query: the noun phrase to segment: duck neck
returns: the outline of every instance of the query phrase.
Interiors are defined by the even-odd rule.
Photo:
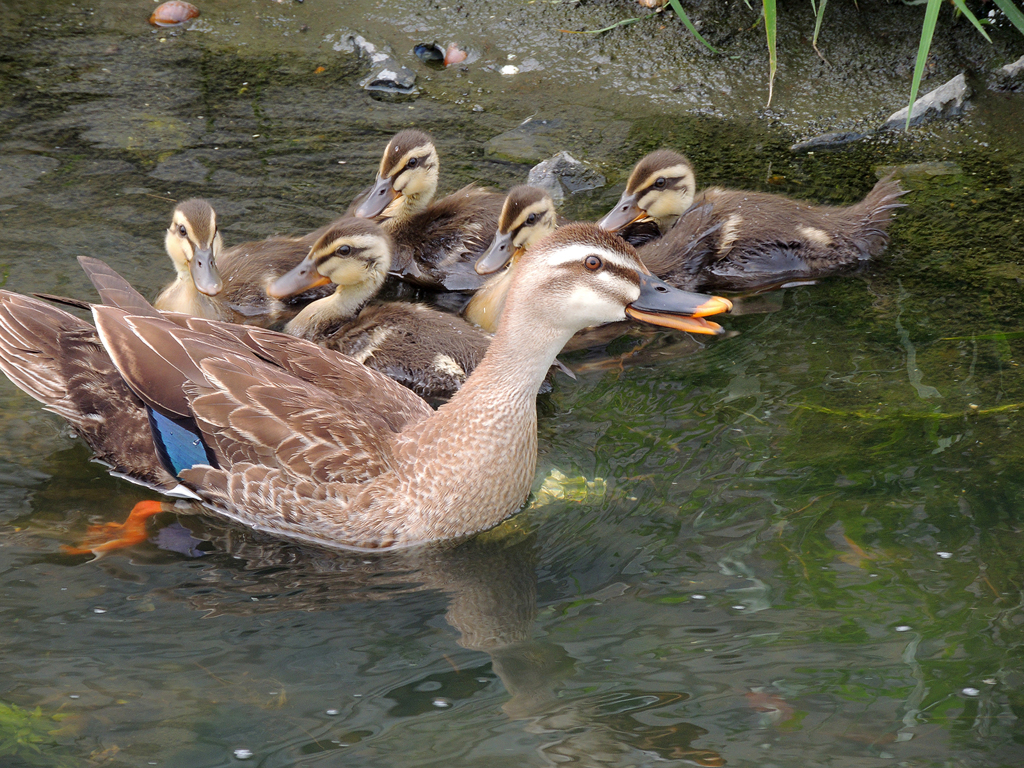
[[[406,525],[422,539],[462,537],[493,526],[519,509],[529,496],[536,470],[537,450],[536,394],[550,365],[571,333],[524,327],[506,312],[499,331],[480,364],[456,395],[430,418],[401,433],[402,448],[395,452],[404,465]]]
[[[365,303],[376,293],[379,286],[367,283],[351,286],[340,285],[334,293],[324,298],[312,302],[303,308],[301,312],[288,322],[284,329],[287,334],[310,340],[321,338],[339,325],[353,319]]]

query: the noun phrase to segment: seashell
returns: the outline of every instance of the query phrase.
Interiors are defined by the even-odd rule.
[[[194,5],[183,0],[170,0],[157,7],[149,19],[149,23],[155,26],[163,27],[181,24],[200,15],[199,9]]]
[[[455,43],[449,45],[444,57],[444,64],[446,67],[463,61],[468,57],[468,52]]]

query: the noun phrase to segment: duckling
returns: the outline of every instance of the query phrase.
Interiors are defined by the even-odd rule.
[[[263,241],[250,242],[223,249],[215,211],[210,203],[202,199],[189,199],[176,206],[165,239],[165,247],[176,269],[176,279],[161,292],[154,303],[156,309],[183,313],[222,321],[251,323],[267,327],[293,316],[309,300],[325,295],[325,291],[295,297],[288,304],[268,298],[265,287],[300,261],[322,232],[322,228],[302,237],[273,237]]]
[[[655,221],[664,235],[639,250],[646,266],[673,286],[691,290],[748,290],[796,279],[812,279],[840,272],[881,253],[889,242],[886,230],[903,191],[891,175],[879,181],[862,201],[849,207],[817,206],[772,194],[709,187],[696,195],[693,170],[685,156],[671,150],[660,150],[643,158],[634,168],[619,202],[598,224],[612,233],[635,221]]]
[[[489,333],[495,333],[516,263],[522,255],[539,240],[566,223],[556,212],[553,200],[546,191],[527,185],[518,185],[510,190],[503,204],[495,235],[488,249],[475,263],[477,274],[489,275],[508,263],[508,268],[502,273],[491,278],[476,292],[463,310],[463,316]]]
[[[485,281],[472,268],[473,263],[486,247],[495,229],[504,197],[471,184],[436,202],[432,202],[438,183],[439,159],[432,139],[420,130],[406,129],[395,135],[385,149],[375,182],[354,212],[354,216],[375,220],[394,237],[396,248],[393,269],[401,279],[429,288],[453,291],[476,291]]]
[[[348,357],[282,333],[202,319],[92,305],[93,325],[34,298],[0,290],[0,367],[17,386],[80,428],[83,436],[118,471],[140,480],[146,466],[158,475],[154,484],[194,497],[216,513],[264,532],[325,546],[370,549],[394,548],[465,537],[496,525],[524,505],[533,484],[537,455],[536,392],[560,348],[580,328],[631,318],[671,327],[687,327],[693,318],[726,310],[728,301],[677,291],[648,274],[629,245],[591,225],[570,225],[543,240],[517,266],[499,330],[480,364],[452,400],[435,411],[413,393]],[[123,455],[147,436],[149,442],[133,456]]]
[[[457,391],[483,357],[491,337],[460,318],[421,304],[397,301],[364,306],[382,288],[390,266],[393,240],[381,227],[365,219],[345,218],[335,223],[313,245],[306,258],[268,287],[268,295],[281,300],[331,282],[337,286],[332,294],[309,304],[284,326],[284,332],[331,348],[391,377],[424,398],[447,398]]]

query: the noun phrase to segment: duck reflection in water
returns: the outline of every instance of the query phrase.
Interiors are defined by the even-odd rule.
[[[458,632],[458,646],[489,655],[491,669],[510,695],[501,708],[510,719],[525,722],[525,730],[544,738],[541,753],[553,766],[572,759],[585,764],[604,761],[620,762],[636,750],[656,753],[664,759],[686,759],[700,766],[723,766],[719,753],[690,746],[707,732],[692,723],[675,721],[652,727],[636,716],[642,712],[679,706],[690,694],[674,691],[620,691],[565,697],[565,686],[575,673],[576,662],[561,645],[536,637],[538,543],[522,516],[460,544],[438,544],[401,551],[376,553],[323,550],[284,541],[254,531],[225,525],[204,515],[184,516],[162,528],[156,539],[181,552],[182,541],[192,556],[205,552],[202,581],[152,590],[149,598],[178,602],[183,600],[206,616],[265,616],[289,612],[337,611],[344,605],[389,603],[432,592],[446,596],[445,620]],[[373,691],[373,675],[367,675],[364,697],[392,700],[389,716],[407,717],[436,711],[438,696],[452,702],[472,698],[488,685],[486,665],[460,665],[444,653],[451,670],[422,672],[423,663],[397,686],[394,673],[379,677],[383,685]],[[416,611],[428,612],[432,603],[418,600]],[[418,626],[430,620],[425,612],[415,618]],[[181,531],[183,521],[191,533]]]

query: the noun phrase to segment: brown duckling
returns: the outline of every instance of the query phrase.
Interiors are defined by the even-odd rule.
[[[491,274],[508,264],[508,269],[493,278],[475,294],[464,311],[466,317],[490,332],[494,333],[518,260],[536,243],[564,224],[564,220],[557,214],[554,202],[548,193],[535,187],[520,185],[510,190],[503,208],[498,230],[490,248],[478,261],[475,268],[480,274]],[[684,330],[694,333],[717,334],[723,331],[718,324],[694,320]],[[645,246],[636,250],[642,259]]]
[[[295,315],[306,302],[326,294],[326,290],[295,296],[286,303],[269,297],[266,292],[267,286],[302,260],[322,232],[322,228],[302,237],[273,237],[266,240],[246,243],[223,249],[215,211],[210,203],[202,199],[190,199],[176,205],[164,244],[177,272],[176,279],[161,292],[153,304],[157,309],[188,314],[210,319],[259,325],[268,327]]]
[[[712,187],[696,194],[693,169],[686,157],[671,150],[660,150],[643,158],[634,168],[619,202],[598,224],[612,233],[636,221],[654,221],[664,234],[638,251],[649,269],[674,286],[688,289],[747,290],[795,279],[812,279],[840,272],[881,253],[888,243],[887,228],[894,208],[902,206],[897,200],[904,192],[892,177],[881,179],[861,202],[845,207],[817,206],[777,195]]]
[[[305,259],[268,287],[268,293],[279,300],[331,282],[337,286],[332,294],[309,304],[284,327],[286,333],[314,342],[347,355],[391,377],[425,398],[449,397],[458,390],[483,357],[489,345],[491,337],[460,318],[418,303],[390,302],[364,306],[383,286],[391,264],[392,238],[379,226],[363,219],[345,218],[332,225],[313,245]]]
[[[503,204],[495,236],[486,252],[476,262],[475,269],[480,274],[489,275],[508,263],[507,269],[491,278],[475,293],[463,311],[463,315],[471,322],[491,333],[496,331],[515,265],[521,256],[537,241],[566,223],[557,213],[552,198],[544,190],[526,185],[519,185],[510,190]]]
[[[476,291],[485,280],[473,271],[473,263],[487,246],[497,223],[504,196],[470,185],[438,201],[432,202],[438,183],[439,161],[436,149],[430,137],[421,131],[409,129],[400,132],[391,139],[384,151],[375,183],[353,213],[357,217],[371,219],[385,228],[395,240],[396,248],[392,269],[403,280],[429,288],[456,291]]]

